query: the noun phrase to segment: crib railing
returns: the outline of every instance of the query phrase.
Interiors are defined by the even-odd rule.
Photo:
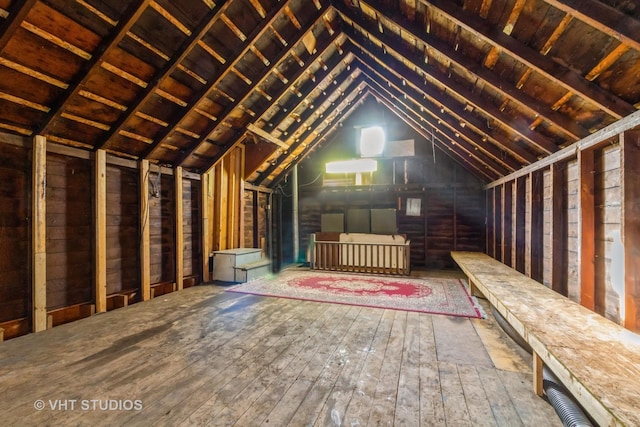
[[[400,243],[367,243],[324,241],[315,241],[311,262],[311,269],[348,272],[375,273],[397,275],[410,275],[410,242]]]

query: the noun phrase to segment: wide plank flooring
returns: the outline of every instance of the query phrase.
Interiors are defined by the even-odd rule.
[[[531,426],[561,425],[552,407],[533,393],[529,356],[511,342],[490,317],[482,320],[227,293],[222,286],[203,285],[0,344],[0,424],[4,426],[48,425],[279,426]]]

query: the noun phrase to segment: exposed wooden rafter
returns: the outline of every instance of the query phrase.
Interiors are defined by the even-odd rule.
[[[628,103],[587,80],[575,72],[559,64],[522,44],[517,40],[495,29],[475,16],[464,11],[458,6],[450,2],[442,0],[430,0],[427,5],[436,8],[455,23],[479,38],[507,53],[528,67],[539,73],[552,82],[561,86],[573,93],[577,94],[612,116],[619,119],[635,111],[634,107]],[[427,0],[420,0],[425,4]]]

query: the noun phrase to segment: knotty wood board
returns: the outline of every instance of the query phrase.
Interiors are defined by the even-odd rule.
[[[624,328],[573,302],[529,278],[481,253],[453,252],[452,256],[469,278],[528,343],[599,424],[604,425],[640,425],[640,414],[637,409],[640,405],[640,338]]]

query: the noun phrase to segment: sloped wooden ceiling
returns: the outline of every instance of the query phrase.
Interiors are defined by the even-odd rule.
[[[371,96],[484,181],[494,180],[548,155],[635,111],[640,105],[640,4],[632,0],[365,0],[237,0],[218,2],[211,0],[0,0],[0,130],[26,136],[45,135],[50,141],[91,150],[102,149],[117,155],[205,172],[234,145],[245,144],[248,181],[268,186],[328,137],[367,99]]]

